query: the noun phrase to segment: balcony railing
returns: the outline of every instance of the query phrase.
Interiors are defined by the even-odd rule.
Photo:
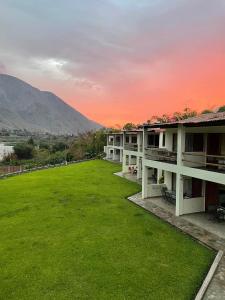
[[[137,144],[127,143],[124,145],[124,149],[127,150],[134,151],[138,151],[138,145]]]
[[[175,152],[170,151],[164,148],[145,148],[145,155],[146,159],[159,161],[172,163],[176,163],[177,161],[177,153]]]
[[[108,145],[113,145],[113,141],[108,141]]]
[[[119,141],[115,141],[115,144],[113,145],[118,146],[122,146],[121,142]]]
[[[216,171],[225,171],[225,156],[223,155],[211,155],[201,152],[202,153],[194,152],[184,152],[182,153],[183,157],[183,161],[184,165],[191,167],[197,167],[204,168]]]

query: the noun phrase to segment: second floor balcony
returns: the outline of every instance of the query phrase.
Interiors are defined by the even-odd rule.
[[[172,151],[170,151],[164,148],[145,148],[145,158],[151,160],[159,161],[164,162],[176,164],[177,162],[177,153]]]
[[[199,153],[197,152],[184,152],[182,153],[182,157],[183,165],[186,166],[196,168],[204,169],[210,171],[225,173],[225,155],[210,155],[204,152]]]
[[[114,144],[114,146],[121,147],[119,146],[123,146],[122,143],[122,141],[118,141],[116,140]]]
[[[136,143],[125,143],[124,148],[126,150],[134,151],[138,151],[138,144]]]

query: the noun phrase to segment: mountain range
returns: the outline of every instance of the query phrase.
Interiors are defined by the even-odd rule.
[[[0,129],[15,130],[26,130],[30,132],[43,133],[48,133],[57,135],[66,134],[71,134],[78,135],[76,134],[92,130],[96,130],[102,127],[101,125],[89,119],[67,104],[53,93],[46,91],[42,91],[13,76],[4,74],[0,74]]]

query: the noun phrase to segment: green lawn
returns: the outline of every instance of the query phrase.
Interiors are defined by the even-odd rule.
[[[140,186],[112,174],[120,170],[120,166],[103,161],[92,161],[74,165],[41,171],[14,177],[0,181],[0,299],[101,299],[192,299],[197,290],[215,254],[172,227],[128,201],[126,197],[139,191]]]

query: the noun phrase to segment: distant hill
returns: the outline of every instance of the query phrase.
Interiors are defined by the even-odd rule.
[[[49,133],[58,135],[61,134],[76,134],[91,130],[95,130],[101,128],[102,126],[90,120],[62,100],[51,92],[43,91],[33,87],[25,82],[15,77],[3,74],[0,74],[0,129],[5,129],[12,130],[17,129],[21,130],[25,129],[30,132]]]

